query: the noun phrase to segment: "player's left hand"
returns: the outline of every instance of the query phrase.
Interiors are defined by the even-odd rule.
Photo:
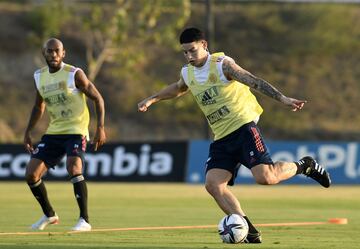
[[[96,132],[94,138],[92,142],[94,150],[95,152],[100,147],[106,142],[106,136],[104,127],[97,127]]]
[[[290,106],[292,108],[292,112],[293,111],[301,110],[306,102],[308,101],[304,100],[298,100],[293,98],[285,97],[282,102],[286,105]]]
[[[24,141],[23,139],[24,143],[23,141],[26,151],[29,152],[31,154],[34,150],[31,137],[29,132],[26,132],[24,136]]]

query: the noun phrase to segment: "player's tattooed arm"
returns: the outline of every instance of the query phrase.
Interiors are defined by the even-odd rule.
[[[255,76],[249,72],[242,68],[233,61],[228,59],[224,59],[223,65],[222,68],[225,76],[230,80],[235,80],[240,82],[268,96],[281,102],[282,102],[282,100],[285,96],[278,90],[276,88],[266,81],[262,79]]]
[[[288,97],[284,95],[272,85],[266,81],[262,79],[255,76],[238,65],[232,60],[224,59],[223,65],[222,67],[224,75],[226,76],[228,80],[235,80],[240,82],[272,98],[277,100],[286,105],[292,108],[293,111],[301,110],[306,102],[306,100],[300,100]]]

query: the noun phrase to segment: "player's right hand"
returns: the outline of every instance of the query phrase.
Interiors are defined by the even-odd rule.
[[[32,153],[34,150],[31,137],[29,133],[27,133],[29,132],[25,133],[24,140],[23,142],[26,150],[27,151],[30,153]]]
[[[138,103],[138,111],[145,112],[146,112],[148,108],[152,103],[150,99],[148,98],[146,99],[145,99],[142,101]]]

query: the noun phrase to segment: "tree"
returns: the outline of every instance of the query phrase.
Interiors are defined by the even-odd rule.
[[[59,36],[61,32],[63,25],[68,21],[70,16],[67,6],[65,6],[63,0],[50,0],[42,4],[33,8],[27,15],[27,23],[30,27],[32,32],[29,33],[28,38],[30,44],[37,47],[41,47],[44,41],[50,37]],[[38,53],[35,58],[36,64],[41,65],[41,59]]]
[[[31,16],[33,25],[37,26],[33,35],[37,39],[31,39],[35,42],[45,40],[49,37],[59,35],[81,45],[82,51],[86,65],[82,66],[87,72],[89,79],[98,85],[107,102],[107,106],[115,106],[111,110],[112,114],[108,116],[115,123],[119,123],[118,118],[135,109],[137,101],[147,95],[150,87],[144,87],[144,81],[154,82],[161,85],[165,84],[149,74],[144,68],[151,63],[157,55],[157,51],[163,47],[178,48],[178,32],[183,28],[190,17],[191,11],[191,0],[141,0],[133,1],[125,0],[82,2],[72,2],[51,0],[44,2],[42,6],[33,10]],[[60,14],[54,17],[58,20],[52,20],[52,16],[46,13],[56,13],[57,9],[66,17],[61,19]],[[97,82],[98,76],[102,75],[101,80]],[[155,52],[149,54],[149,49]]]

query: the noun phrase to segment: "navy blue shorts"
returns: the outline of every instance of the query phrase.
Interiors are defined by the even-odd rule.
[[[45,134],[41,139],[40,143],[37,145],[36,149],[32,152],[31,158],[35,158],[43,161],[47,167],[52,168],[60,162],[65,155],[70,156],[76,156],[81,158],[84,165],[84,154],[86,150],[86,137],[81,135],[53,135]]]
[[[228,185],[233,185],[241,164],[250,169],[259,164],[273,164],[273,162],[259,130],[257,126],[253,121],[242,126],[238,129],[223,138],[215,141],[210,144],[209,155],[206,165],[206,172],[211,169],[216,168],[225,169],[232,173],[232,178],[228,183]]]

